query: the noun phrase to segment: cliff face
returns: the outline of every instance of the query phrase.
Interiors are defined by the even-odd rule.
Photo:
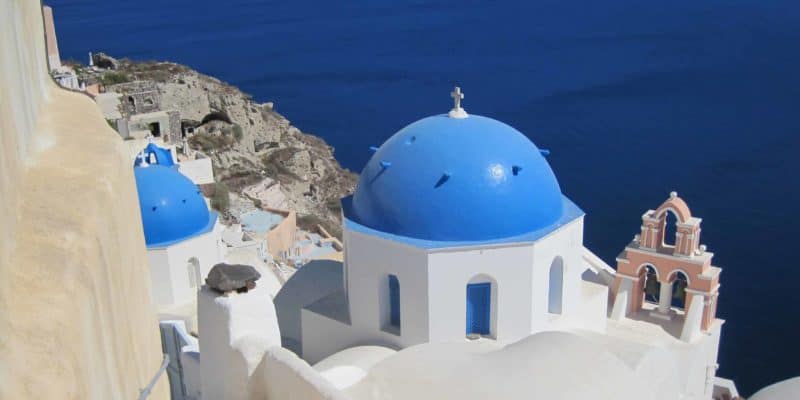
[[[29,0],[0,1],[0,142],[0,307],[0,399],[134,399],[158,370],[162,357],[158,326],[151,302],[147,263],[132,168],[123,154],[122,141],[106,124],[95,104],[88,97],[58,89],[47,74],[41,3]],[[165,399],[169,397],[166,376],[162,376],[150,399]]]
[[[342,168],[333,156],[333,149],[318,137],[303,133],[273,109],[272,103],[258,103],[237,88],[178,64],[166,62],[135,62],[117,59],[114,63],[115,70],[98,72],[79,67],[82,80],[103,82],[130,81],[122,83],[106,85],[106,90],[124,94],[122,110],[125,114],[127,95],[144,87],[157,93],[154,107],[163,111],[178,111],[184,131],[191,127],[192,132],[184,134],[188,145],[212,158],[216,176],[236,193],[260,183],[258,190],[248,190],[253,198],[255,193],[278,192],[285,201],[277,201],[298,212],[301,226],[305,223],[321,223],[331,232],[338,233],[341,223],[340,218],[339,199],[353,192],[358,176]],[[276,196],[265,196],[258,200],[267,203]],[[263,204],[279,208],[281,204]]]

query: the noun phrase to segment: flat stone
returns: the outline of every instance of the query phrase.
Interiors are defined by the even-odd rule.
[[[259,272],[253,267],[248,265],[219,263],[215,265],[210,271],[205,281],[208,286],[217,291],[223,293],[234,291],[246,291],[255,287],[255,283],[261,276]]]

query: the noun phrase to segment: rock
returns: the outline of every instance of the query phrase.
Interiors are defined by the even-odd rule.
[[[117,69],[119,65],[118,60],[101,52],[92,54],[92,58],[93,64],[99,68],[108,69]]]
[[[300,150],[302,151],[295,152],[288,161],[287,165],[290,169],[294,173],[298,176],[308,175],[311,169],[311,159],[309,151],[305,150]]]
[[[233,291],[242,292],[255,288],[255,283],[261,276],[259,272],[253,267],[248,265],[219,263],[215,265],[210,271],[206,280],[206,284],[213,289],[221,293],[225,293]]]

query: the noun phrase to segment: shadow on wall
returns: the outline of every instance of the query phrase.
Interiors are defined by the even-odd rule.
[[[283,346],[298,355],[302,355],[301,336],[301,310],[306,306],[343,288],[343,264],[337,261],[325,260],[313,260],[306,264],[295,272],[293,276],[287,281],[274,299]]]

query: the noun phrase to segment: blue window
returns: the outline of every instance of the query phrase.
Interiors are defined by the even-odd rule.
[[[398,278],[394,275],[389,275],[389,287],[390,309],[390,325],[399,328],[400,326],[400,296],[399,283]]]
[[[466,334],[475,334],[486,335],[490,334],[491,287],[490,283],[467,284]]]

